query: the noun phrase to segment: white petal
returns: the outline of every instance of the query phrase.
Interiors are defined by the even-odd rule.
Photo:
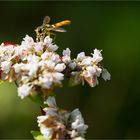
[[[84,120],[83,120],[81,112],[80,113],[79,109],[76,109],[72,111],[71,114],[71,118],[74,122],[78,117],[80,122],[80,123],[84,123]]]
[[[96,71],[95,67],[91,66],[89,66],[85,69],[88,71],[92,74],[96,73]]]
[[[83,61],[81,60],[85,59],[85,52],[82,52],[77,55],[77,60],[79,61]]]
[[[11,69],[12,63],[11,61],[4,61],[2,62],[1,63],[1,69],[4,73],[8,74],[6,73],[9,73],[10,69]]]
[[[28,47],[34,44],[34,42],[33,38],[27,35],[26,35],[24,39],[23,37],[24,41],[23,40],[22,45],[26,45]]]
[[[54,69],[55,67],[55,63],[54,62],[50,60],[46,60],[45,62],[46,66],[50,69]]]
[[[63,62],[62,64],[58,64],[55,66],[55,70],[59,72],[63,71],[66,67],[66,66]]]
[[[38,42],[34,44],[36,45],[34,47],[36,52],[42,52],[43,50],[43,46],[42,42]]]
[[[44,61],[47,57],[47,52],[44,52],[41,56],[41,57]]]
[[[33,87],[26,85],[28,84],[25,84],[19,87],[18,88],[18,96],[22,97],[20,98],[22,99],[30,94],[31,88]]]
[[[53,132],[51,128],[47,128],[46,126],[42,125],[40,128],[41,133],[42,133],[45,138],[49,138],[52,137]]]
[[[66,55],[70,56],[71,52],[69,48],[65,49],[67,50],[63,50],[63,55],[65,56]]]
[[[54,107],[56,107],[56,103],[55,98],[50,96],[51,97],[47,97],[49,98],[43,103],[46,104],[50,107],[56,108]]]
[[[62,57],[62,61],[67,64],[68,63],[72,62],[71,61],[71,60],[70,56],[66,55]]]
[[[55,80],[53,81],[56,83],[60,83],[64,78],[64,74],[58,72],[55,72],[54,74],[53,72],[53,76]]]
[[[13,67],[15,71],[15,73],[19,73],[20,72],[22,67],[24,64],[20,63],[21,64],[15,63],[17,64],[13,65]]]
[[[58,54],[52,53],[51,58],[52,61],[56,63],[58,63],[62,60],[60,60],[60,56]]]
[[[44,40],[44,43],[48,44],[47,45],[52,43],[52,38],[51,38],[48,36],[46,36]]]
[[[46,77],[48,76],[44,77],[39,77],[39,82],[41,87],[49,89],[50,88],[52,84],[52,80],[51,77]],[[51,76],[51,75],[50,74],[50,76]]]
[[[28,64],[29,74],[28,72],[29,76],[33,77],[36,76],[38,69],[39,65],[38,67],[38,63],[30,63]]]
[[[102,76],[105,81],[112,79],[111,78],[111,74],[106,70],[108,69],[103,69]]]
[[[94,52],[94,54],[92,54],[93,56],[94,61],[97,63],[103,60],[103,58],[100,50],[95,49]]]
[[[73,69],[72,70],[76,68],[77,65],[76,62],[73,62],[69,64],[69,68]]]
[[[48,50],[51,51],[55,51],[59,48],[57,47],[59,46],[51,44],[49,45],[48,46]]]
[[[90,57],[86,57],[88,58],[83,59],[81,63],[83,64],[81,65],[89,66],[87,65],[92,65],[92,58]]]
[[[74,138],[78,135],[78,132],[76,130],[72,130],[71,133],[71,137]]]
[[[57,108],[49,107],[45,108],[42,110],[46,112],[46,116],[50,117],[51,116],[58,116],[58,111],[57,113],[58,109]]]
[[[38,126],[40,127],[42,122],[44,122],[47,118],[48,120],[48,116],[46,115],[44,116],[38,116],[37,119]]]

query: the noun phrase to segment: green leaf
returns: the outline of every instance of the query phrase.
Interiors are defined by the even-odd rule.
[[[33,136],[35,140],[50,140],[50,138],[46,138],[38,131],[31,131],[31,133]]]

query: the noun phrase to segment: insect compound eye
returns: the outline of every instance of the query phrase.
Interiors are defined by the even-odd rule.
[[[43,32],[42,27],[38,27],[38,32],[41,33]]]

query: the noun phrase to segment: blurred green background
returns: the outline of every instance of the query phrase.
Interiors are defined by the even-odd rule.
[[[35,38],[35,34],[34,30],[37,26],[42,24],[42,21],[45,15],[49,15],[52,19],[52,23],[63,20],[68,19],[72,21],[71,25],[66,27],[68,33],[57,33],[56,42],[59,46],[59,53],[68,46],[72,51],[72,56],[75,57],[78,52],[85,51],[87,55],[91,53],[94,48],[103,49],[104,64],[111,74],[112,78],[110,82],[105,82],[100,78],[99,82],[100,82],[99,86],[92,88],[86,85],[84,87],[80,86],[70,88],[67,85],[63,88],[56,89],[57,97],[57,104],[61,107],[70,110],[79,107],[85,119],[85,121],[89,126],[88,132],[86,136],[88,139],[99,138],[140,138],[140,84],[139,86],[140,78],[140,63],[139,65],[140,57],[140,2],[63,2],[49,2],[45,1],[39,2],[4,2],[0,1],[0,42],[11,42],[19,44],[24,36],[27,34]],[[36,119],[36,116],[40,114],[40,111],[38,106],[27,98],[20,100],[17,95],[17,91],[14,84],[5,83],[0,86],[0,138],[32,138],[29,130],[38,130]]]

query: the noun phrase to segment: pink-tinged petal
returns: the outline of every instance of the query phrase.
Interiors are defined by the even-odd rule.
[[[84,75],[84,78],[89,85],[89,86],[93,87],[97,85],[98,85],[98,83],[97,76],[93,75],[95,76],[91,75],[93,76],[88,76]]]

